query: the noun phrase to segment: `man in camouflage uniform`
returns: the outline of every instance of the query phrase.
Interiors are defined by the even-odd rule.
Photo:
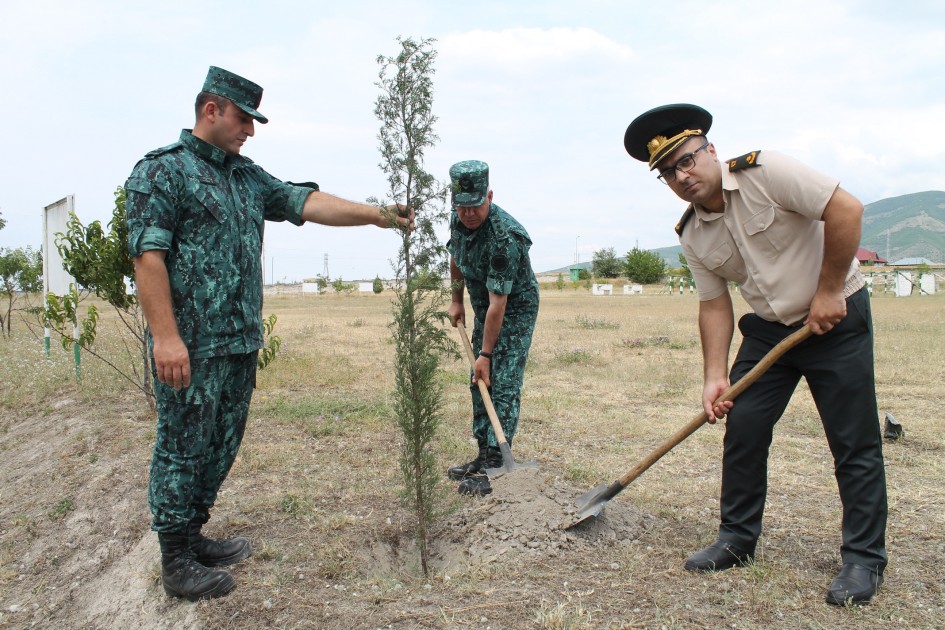
[[[137,164],[126,183],[128,250],[134,261],[138,295],[148,321],[158,421],[150,473],[149,502],[161,549],[163,586],[167,594],[193,600],[223,596],[236,586],[230,573],[216,567],[231,565],[251,555],[251,544],[245,537],[216,541],[200,534],[242,440],[254,383],[258,351],[263,345],[261,318],[262,296],[261,248],[265,220],[301,223],[308,221],[331,225],[375,225],[388,228],[391,214],[376,207],[346,201],[319,191],[317,183],[293,184],[277,180],[239,152],[245,140],[254,134],[254,121],[269,122],[258,110],[263,88],[226,70],[211,66],[196,103],[195,129],[182,131],[178,142],[149,153]],[[396,220],[409,225],[411,217]]]
[[[531,267],[528,252],[532,241],[525,229],[510,215],[492,202],[493,192],[489,187],[489,169],[486,163],[473,160],[456,163],[450,169],[453,211],[450,222],[450,238],[447,247],[451,255],[450,265],[453,290],[449,314],[452,323],[465,322],[464,287],[468,289],[475,316],[472,344],[477,356],[472,374],[473,434],[478,444],[478,454],[471,462],[449,468],[448,477],[460,481],[459,493],[479,496],[491,493],[490,482],[482,470],[502,466],[502,455],[476,383],[481,378],[490,389],[490,395],[510,447],[517,430],[520,407],[520,392],[539,305],[538,284]]]

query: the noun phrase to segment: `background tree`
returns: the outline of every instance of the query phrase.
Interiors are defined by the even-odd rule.
[[[604,248],[594,252],[592,261],[593,275],[599,278],[616,278],[620,276],[623,270],[622,265],[615,252],[615,248]]]
[[[23,309],[29,308],[28,295],[42,290],[42,256],[40,251],[27,246],[26,248],[6,249],[0,249],[0,292],[5,302],[4,307],[0,314],[0,335],[10,337],[12,333],[11,323],[13,311],[22,309],[15,307],[22,297],[27,306]],[[2,219],[0,219],[0,228],[2,228]]]
[[[118,187],[115,192],[115,206],[106,232],[98,220],[84,226],[74,214],[70,215],[65,232],[57,234],[56,245],[62,259],[64,268],[76,280],[77,286],[68,294],[61,297],[49,292],[44,315],[46,322],[52,331],[59,335],[64,347],[68,348],[72,343],[72,325],[78,324],[81,332],[78,341],[80,348],[108,365],[143,393],[152,411],[155,407],[148,353],[145,318],[134,291],[134,269],[132,260],[127,251],[126,202],[124,188]],[[86,318],[80,321],[78,314],[79,304],[86,292],[94,294],[112,306],[121,324],[119,336],[129,363],[121,364],[96,346],[98,314],[95,305],[88,306]]]
[[[432,128],[436,120],[432,110],[434,61],[436,56],[432,39],[413,40],[397,37],[401,50],[395,57],[378,56],[380,96],[376,100],[375,114],[381,122],[379,136],[382,159],[380,167],[387,176],[389,197],[416,211],[415,230],[401,232],[402,241],[395,269],[397,280],[393,305],[394,310],[395,370],[394,413],[403,435],[400,464],[405,486],[402,498],[416,516],[416,533],[424,576],[429,574],[429,538],[432,524],[440,513],[440,477],[432,444],[442,417],[442,387],[437,378],[441,353],[455,349],[443,325],[450,291],[443,279],[448,273],[448,258],[434,228],[448,218],[445,202],[446,188],[424,169],[425,150],[438,140]]]
[[[659,254],[635,247],[625,256],[624,269],[625,275],[633,282],[641,284],[651,284],[659,282],[666,274],[666,262]]]
[[[383,292],[384,288],[383,281],[377,275],[373,282],[372,289],[375,294],[379,294]]]
[[[693,277],[692,273],[687,260],[684,254],[680,252],[678,255],[678,260],[682,271],[681,276],[686,279],[691,281]]]
[[[555,283],[556,288],[560,291],[564,291],[563,290],[565,286],[565,281],[563,273],[558,273]]]
[[[347,283],[343,281],[342,277],[339,277],[330,283],[336,293],[349,293],[354,290],[355,286],[353,283]]]

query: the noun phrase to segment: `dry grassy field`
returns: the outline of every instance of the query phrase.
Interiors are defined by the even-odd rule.
[[[154,425],[143,399],[104,366],[87,357],[80,384],[73,379],[71,354],[57,347],[46,361],[40,342],[21,326],[10,340],[0,340],[0,627],[19,628],[620,628],[945,628],[945,474],[942,400],[945,396],[945,297],[873,297],[880,415],[891,412],[906,430],[902,439],[884,444],[890,504],[887,582],[871,606],[835,609],[822,600],[839,566],[840,510],[829,451],[813,403],[803,383],[775,432],[764,531],[755,565],[714,575],[692,575],[681,568],[686,556],[716,539],[722,426],[703,426],[609,503],[598,525],[566,536],[549,516],[545,537],[531,516],[545,511],[526,494],[538,487],[550,505],[567,506],[592,486],[617,478],[698,413],[702,367],[696,324],[697,300],[690,294],[596,297],[570,288],[545,288],[525,381],[520,429],[513,448],[517,460],[538,460],[538,482],[515,488],[498,478],[494,497],[461,499],[444,474],[443,497],[452,507],[435,534],[436,572],[425,579],[411,538],[410,515],[400,506],[399,436],[389,408],[393,365],[389,295],[268,297],[264,312],[279,314],[276,332],[285,341],[276,362],[260,374],[244,445],[207,528],[209,534],[245,535],[254,542],[254,555],[232,569],[239,588],[226,598],[193,604],[168,599],[161,588],[159,556],[146,505],[147,473]],[[471,456],[467,367],[456,357],[441,365],[446,405],[436,450],[443,469]],[[118,350],[112,321],[103,317],[101,344]]]

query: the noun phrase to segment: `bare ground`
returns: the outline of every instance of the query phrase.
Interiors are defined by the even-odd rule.
[[[261,383],[242,452],[224,488],[207,533],[249,536],[255,554],[232,570],[239,588],[226,598],[193,604],[167,598],[160,586],[159,557],[146,506],[147,470],[154,423],[136,396],[107,391],[91,396],[71,383],[14,407],[15,392],[4,390],[0,430],[0,628],[474,628],[945,627],[944,542],[945,494],[941,487],[940,382],[903,386],[900,368],[878,369],[881,408],[893,410],[907,425],[907,439],[885,445],[891,509],[888,538],[891,560],[884,589],[869,608],[839,609],[823,604],[823,593],[838,568],[839,506],[822,433],[809,400],[791,404],[773,454],[766,528],[756,565],[711,576],[689,574],[680,567],[687,554],[715,539],[720,431],[705,427],[609,503],[601,516],[571,530],[575,499],[597,483],[612,481],[694,413],[690,383],[675,384],[652,349],[666,342],[633,335],[624,327],[607,343],[639,364],[615,365],[605,349],[549,333],[536,341],[516,459],[538,459],[538,471],[522,470],[496,479],[494,495],[483,499],[455,499],[452,484],[442,488],[452,507],[432,536],[432,575],[423,578],[409,517],[398,504],[397,436],[390,423],[364,410],[341,408],[339,412],[285,410],[289,400],[341,400],[342,391],[368,395],[361,367],[333,355],[334,369],[353,372],[311,392],[281,380],[275,387]],[[444,466],[468,456],[465,386],[459,381],[446,387],[452,404],[442,446]],[[613,394],[602,400],[591,379],[606,380],[610,371],[657,376],[643,391],[606,385]],[[698,351],[686,337],[670,335],[682,349],[668,350],[666,361],[689,371]],[[546,330],[574,315],[546,302],[543,306]],[[586,354],[579,364],[562,363],[561,346]],[[943,369],[939,355],[920,360],[937,379]],[[627,408],[637,409],[633,426],[620,423]],[[597,316],[619,321],[617,311],[602,309]],[[368,310],[360,317],[384,319],[385,311]]]

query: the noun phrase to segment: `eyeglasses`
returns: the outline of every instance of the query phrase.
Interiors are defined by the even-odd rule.
[[[672,167],[661,170],[657,178],[663,183],[667,185],[676,180],[676,171],[684,172],[688,172],[694,168],[695,164],[695,155],[707,147],[710,142],[707,141],[694,151],[683,155]]]

